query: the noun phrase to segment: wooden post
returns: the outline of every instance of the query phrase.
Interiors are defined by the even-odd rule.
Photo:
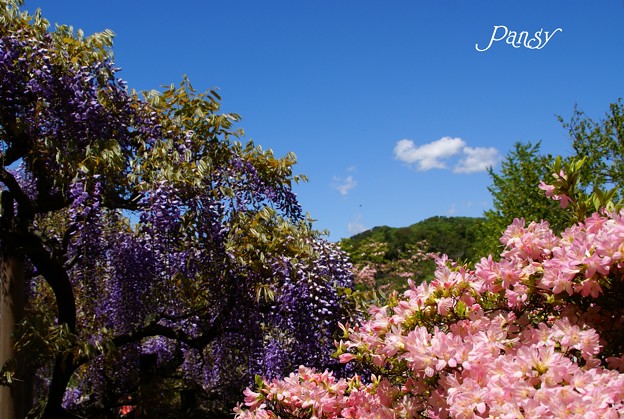
[[[0,385],[0,419],[22,419],[25,415],[24,378],[24,366],[15,356],[13,335],[17,323],[21,321],[24,315],[25,298],[24,287],[24,268],[23,257],[6,241],[1,244],[0,256],[0,369],[8,360],[14,360],[16,364],[16,379],[10,387]],[[12,227],[13,216],[13,200],[8,191],[0,191],[0,226],[5,232]]]

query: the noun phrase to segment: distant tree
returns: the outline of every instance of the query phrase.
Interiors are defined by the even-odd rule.
[[[506,156],[498,173],[489,168],[489,174],[492,180],[492,184],[488,189],[492,195],[493,201],[493,208],[484,213],[485,219],[480,228],[480,232],[476,247],[479,254],[488,254],[499,255],[502,247],[498,240],[505,228],[512,223],[515,218],[524,218],[526,222],[547,220],[553,230],[559,231],[567,225],[566,213],[562,212],[558,204],[539,192],[538,187],[541,181],[550,175],[550,167],[554,162],[554,158],[550,155],[540,154],[540,141],[534,144],[518,142]]]

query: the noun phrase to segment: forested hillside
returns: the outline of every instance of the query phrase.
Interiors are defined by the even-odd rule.
[[[356,276],[356,286],[360,289],[379,289],[383,290],[402,289],[406,287],[405,278],[411,278],[416,284],[432,276],[435,268],[433,254],[446,254],[453,260],[473,261],[476,257],[474,245],[478,237],[478,229],[482,219],[470,217],[451,217],[435,216],[407,227],[396,228],[387,226],[376,227],[341,241],[340,245],[350,256],[353,263]]]
[[[384,259],[391,260],[396,259],[401,252],[405,250],[407,245],[414,245],[424,240],[428,243],[424,251],[438,253],[443,253],[454,259],[471,260],[475,256],[473,246],[478,234],[477,230],[479,223],[482,219],[470,217],[453,217],[435,216],[406,227],[395,228],[386,226],[375,227],[341,241],[341,247],[351,255],[353,261],[361,261],[357,251],[362,245],[371,241],[388,243],[388,250],[384,255]]]

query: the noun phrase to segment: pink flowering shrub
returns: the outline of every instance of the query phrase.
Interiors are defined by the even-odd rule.
[[[504,248],[500,259],[484,258],[472,268],[457,264],[444,257],[438,258],[434,281],[416,286],[409,280],[410,288],[401,295],[393,294],[385,305],[370,307],[368,318],[356,325],[341,325],[345,336],[335,345],[341,362],[357,362],[367,366],[373,375],[366,380],[356,375],[347,379],[338,379],[328,372],[320,373],[302,366],[287,378],[270,381],[258,379],[256,391],[246,390],[244,403],[235,408],[236,418],[407,418],[419,416],[435,418],[495,417],[499,418],[540,417],[619,418],[624,416],[624,213],[603,211],[581,220],[556,237],[545,222],[528,224],[517,218],[500,237]]]

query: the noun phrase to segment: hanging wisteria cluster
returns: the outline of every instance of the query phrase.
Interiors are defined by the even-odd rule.
[[[56,45],[55,36],[34,25],[15,28],[5,27],[0,40],[0,103],[3,109],[0,119],[5,140],[5,165],[23,160],[36,178],[36,193],[49,199],[57,198],[60,193],[61,181],[67,182],[77,176],[77,163],[90,167],[106,163],[95,154],[107,150],[111,153],[130,150],[135,133],[140,133],[149,139],[159,135],[159,126],[155,122],[154,115],[147,114],[137,100],[127,94],[125,83],[115,77],[117,70],[110,59],[79,59],[70,53],[87,55],[85,51],[71,51],[69,47],[60,50]],[[122,174],[107,170],[108,182],[118,181]]]
[[[206,209],[201,220],[207,220],[207,229],[200,239],[204,243],[198,247],[188,245],[194,240],[182,228],[185,212],[175,190],[162,181],[142,200],[143,209],[133,231],[126,225],[112,237],[95,228],[87,229],[88,220],[100,220],[95,197],[88,196],[81,182],[74,187],[82,192],[73,204],[80,208],[81,246],[93,252],[75,269],[76,290],[95,285],[102,299],[85,292],[85,303],[80,312],[93,320],[82,329],[94,335],[103,324],[110,333],[130,337],[152,316],[154,328],[165,333],[154,333],[125,347],[122,354],[111,356],[107,363],[98,358],[82,374],[84,380],[67,394],[64,404],[67,408],[84,411],[94,403],[107,399],[112,406],[125,395],[134,393],[140,384],[139,369],[141,355],[154,354],[159,370],[179,375],[188,387],[192,381],[204,392],[219,398],[224,407],[235,402],[236,394],[227,388],[241,388],[250,384],[255,374],[279,377],[301,362],[339,371],[341,367],[331,354],[339,320],[348,320],[348,302],[342,290],[352,286],[351,266],[346,255],[332,244],[321,239],[309,239],[313,257],[299,258],[278,255],[266,256],[269,270],[259,272],[237,264],[223,245],[228,232],[226,224],[215,225],[216,221],[232,214],[217,202],[206,206],[193,203],[187,208]],[[265,285],[271,289],[272,298],[257,298],[253,284]],[[95,265],[101,267],[100,275],[83,278],[86,267]],[[199,286],[205,295],[197,302],[192,291]],[[206,330],[215,334],[210,340],[205,339]],[[108,243],[106,250],[91,243]],[[92,193],[98,194],[97,182]]]

